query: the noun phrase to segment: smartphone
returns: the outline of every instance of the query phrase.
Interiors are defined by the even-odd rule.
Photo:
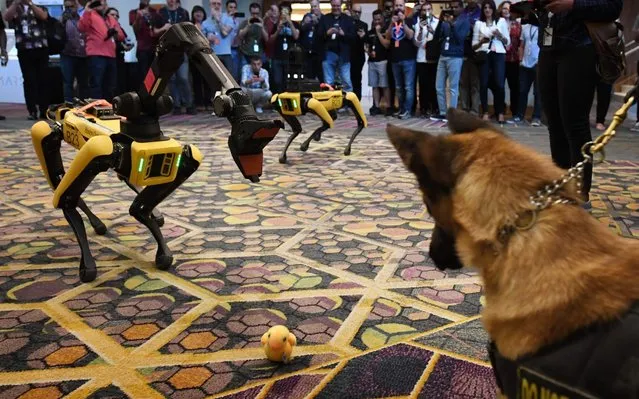
[[[237,17],[240,18],[245,18],[245,13],[243,12],[238,12],[234,14],[236,18]]]
[[[89,5],[89,7],[93,9],[94,8],[98,7],[102,4],[101,0],[96,0],[92,2]]]

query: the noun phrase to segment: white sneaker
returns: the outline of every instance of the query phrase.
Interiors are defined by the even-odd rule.
[[[538,119],[533,119],[531,123],[531,126],[536,127],[540,127],[541,125],[541,121]]]
[[[639,132],[639,121],[634,124],[634,125],[630,130],[634,132]]]
[[[262,107],[256,107],[255,109],[256,113],[260,113],[259,114],[263,113],[263,111]]]

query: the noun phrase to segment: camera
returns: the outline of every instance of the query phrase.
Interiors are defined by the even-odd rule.
[[[260,19],[258,18],[251,18],[249,21],[249,23],[253,24],[258,23],[260,23]]]

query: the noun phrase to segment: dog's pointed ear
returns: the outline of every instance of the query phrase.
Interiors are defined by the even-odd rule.
[[[460,147],[445,136],[434,136],[428,133],[395,126],[388,124],[387,129],[388,136],[407,169],[415,174],[422,188],[429,189],[436,185],[440,188],[444,187],[451,188],[454,184],[456,172],[454,162]]]
[[[405,166],[412,170],[412,164],[416,158],[420,156],[420,147],[423,142],[433,137],[430,134],[426,133],[399,127],[388,123],[386,131],[389,139],[397,151]]]
[[[479,130],[488,130],[505,135],[505,132],[495,127],[492,123],[483,120],[467,112],[451,108],[447,112],[448,127],[453,134],[470,133]]]

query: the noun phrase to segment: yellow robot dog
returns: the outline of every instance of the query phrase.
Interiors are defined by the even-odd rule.
[[[150,230],[158,245],[154,263],[159,269],[167,270],[173,262],[173,257],[160,230],[164,220],[154,209],[196,171],[202,162],[202,155],[195,145],[184,145],[164,135],[159,126],[159,117],[171,111],[173,103],[171,97],[163,94],[170,78],[181,65],[185,52],[212,86],[221,84],[224,93],[214,100],[214,108],[217,115],[227,117],[231,123],[231,133],[228,144],[233,157],[244,177],[257,182],[262,172],[263,149],[284,125],[279,121],[259,121],[249,99],[211,50],[208,41],[194,25],[185,22],[175,25],[160,38],[155,59],[139,91],[126,93],[113,99],[113,105],[104,100],[79,102],[51,107],[48,114],[53,123],[37,122],[31,130],[33,144],[47,181],[54,190],[53,206],[60,208],[75,234],[81,249],[80,277],[83,282],[93,281],[97,274],[95,261],[90,251],[82,218],[76,207],[85,212],[96,234],[106,234],[106,226],[89,209],[80,197],[98,173],[114,169],[120,179],[138,193],[128,212]],[[65,173],[60,150],[62,139],[79,151]],[[136,187],[144,187],[140,192]]]
[[[293,132],[288,139],[279,159],[279,163],[287,163],[287,151],[293,141],[302,131],[301,124],[296,117],[310,112],[318,116],[323,121],[322,125],[311,134],[300,146],[300,151],[307,151],[312,140],[319,141],[323,131],[333,127],[334,121],[337,117],[337,112],[345,103],[353,112],[357,120],[358,125],[351,137],[344,151],[344,155],[350,155],[352,143],[363,128],[367,126],[367,120],[357,96],[351,92],[345,92],[338,88],[336,89],[326,84],[320,84],[316,81],[304,78],[303,54],[300,48],[296,46],[290,51],[288,78],[287,83],[287,91],[282,93],[273,95],[270,101],[273,107],[291,127]]]

